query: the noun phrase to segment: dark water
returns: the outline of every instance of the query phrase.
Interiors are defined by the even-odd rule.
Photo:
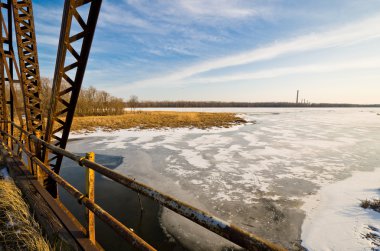
[[[154,247],[159,250],[186,250],[182,246],[173,239],[168,237],[160,225],[159,218],[161,210],[161,206],[157,203],[146,197],[140,196],[143,209],[142,213],[137,193],[129,189],[106,178],[100,174],[96,173],[95,184],[95,195],[96,203],[128,227],[133,229],[137,234]],[[100,220],[96,218],[96,240],[107,250],[135,250],[121,238],[107,225]],[[85,169],[69,159],[64,159],[61,171],[61,175],[76,188],[84,193],[85,191]],[[69,195],[64,189],[60,189],[59,192],[61,201],[74,215],[85,227],[85,208]],[[113,169],[120,165],[124,161],[122,157],[116,156],[97,154],[96,159],[97,162]],[[84,156],[84,153],[78,153],[78,155]]]

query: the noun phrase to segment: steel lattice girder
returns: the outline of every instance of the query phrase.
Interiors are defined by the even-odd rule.
[[[1,78],[1,99],[2,119],[7,120],[14,122],[14,108],[15,108],[18,119],[20,125],[23,126],[23,120],[21,114],[21,110],[25,110],[25,108],[20,107],[17,96],[15,90],[14,83],[21,83],[21,75],[17,64],[15,59],[12,42],[12,22],[13,24],[12,16],[11,1],[13,0],[8,0],[6,3],[1,2],[0,24],[1,28],[0,57],[1,62],[0,66]],[[38,156],[42,154],[39,152],[35,153],[33,144],[32,146],[28,140],[28,148]],[[10,90],[9,93],[9,101],[7,98],[6,93],[6,82],[8,82]],[[36,165],[33,166],[32,162],[29,160],[29,167],[33,174],[34,173]],[[8,26],[6,23],[3,14],[3,9],[5,9],[7,14],[7,20]],[[13,136],[13,125],[9,128],[5,128]],[[13,70],[15,70],[16,74],[16,80],[14,77]],[[8,49],[3,49],[5,45]],[[13,144],[10,145],[13,147]]]
[[[2,55],[0,57],[0,107],[0,115],[2,120],[8,120],[7,104],[6,91],[5,74],[4,67],[4,63]],[[0,31],[0,48],[3,48],[3,43],[5,39],[4,37],[3,39],[3,25],[2,27],[3,18],[1,18],[0,21],[0,26],[1,24]],[[7,131],[7,123],[2,123],[3,127],[1,128],[5,131]],[[7,6],[5,4],[1,3],[0,11],[2,11],[2,8]]]
[[[22,89],[24,100],[24,106],[27,129],[31,133],[43,132],[43,118],[41,102],[41,83],[38,59],[37,48],[35,33],[33,11],[31,0],[12,0],[14,20],[18,50],[19,63],[21,71]]]
[[[66,146],[76,106],[82,83],[93,38],[102,0],[66,0],[63,13],[62,23],[55,72],[53,82],[51,102],[45,134],[45,140],[64,149]],[[55,172],[59,173],[62,160],[62,155],[54,153],[50,153],[50,160],[49,157],[49,152],[46,148],[44,151],[45,164],[48,162]],[[88,15],[87,21],[84,21],[81,14],[78,9],[86,4]],[[69,34],[75,21],[81,30],[81,31],[73,35]],[[73,62],[66,59],[68,54],[73,58]],[[49,191],[53,196],[57,196],[56,191]],[[81,51],[77,51],[74,47]]]
[[[3,14],[2,10],[0,11],[1,35],[0,53],[3,67],[1,71],[3,72],[5,69],[4,78],[5,81],[3,85],[6,86],[5,83],[8,82],[10,89],[10,96],[6,103],[9,104],[9,112],[10,120],[14,122],[13,111],[16,107],[16,114],[18,117],[20,125],[23,125],[23,121],[21,116],[19,103],[16,94],[14,83],[20,83],[20,73],[17,66],[14,55],[12,43],[12,16],[11,5],[10,0],[6,3],[1,3],[1,8],[5,8],[7,10],[8,18],[8,26],[6,23]],[[14,79],[13,69],[15,69],[17,74],[16,75],[17,79]],[[7,45],[8,49],[4,49],[4,45]]]
[[[5,9],[8,14],[10,13],[10,9],[9,0],[8,1],[8,3],[4,2],[1,0],[0,3],[0,16],[1,14],[0,23],[0,53],[2,53],[0,56],[0,71],[1,77],[0,79],[1,83],[1,88],[0,93],[1,97],[1,113],[1,119],[5,120],[9,120],[9,116],[10,114],[12,118],[13,112],[13,105],[12,107],[13,101],[13,97],[11,96],[9,101],[7,100],[6,89],[6,79],[7,81],[5,70],[5,63],[6,57],[3,57],[3,49],[4,43],[10,43],[6,34],[10,34],[8,33],[10,32],[6,31],[7,27],[4,22],[5,22],[3,15],[3,9]],[[4,131],[8,131],[7,125],[3,124],[4,126]],[[7,106],[8,104],[12,104],[9,112]]]
[[[2,120],[8,120],[7,105],[6,92],[6,88],[4,70],[4,66],[3,57],[0,57],[0,103],[0,116]],[[1,37],[0,43],[0,47],[3,47],[2,30],[1,28],[0,30],[0,39]],[[7,131],[7,123],[2,123],[2,130]]]

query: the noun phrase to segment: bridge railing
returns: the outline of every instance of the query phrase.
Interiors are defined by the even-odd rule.
[[[0,132],[4,141],[11,141],[18,146],[18,149],[13,148],[14,154],[21,158],[21,151],[40,169],[32,173],[44,172],[48,175],[80,203],[82,204],[96,216],[112,228],[118,234],[136,248],[142,250],[156,250],[135,233],[93,201],[94,199],[81,192],[52,170],[38,156],[31,152],[26,141],[32,142],[38,147],[45,147],[56,154],[59,154],[72,160],[80,166],[91,169],[128,188],[136,192],[156,201],[161,205],[179,214],[211,231],[248,250],[282,250],[284,249],[266,240],[244,230],[232,224],[222,220],[202,210],[196,208],[140,182],[136,181],[132,178],[116,172],[102,165],[82,156],[77,155],[48,143],[42,140],[35,135],[29,133],[20,126],[11,121],[0,121],[2,125],[8,124],[17,129],[12,135],[7,131],[1,129]]]

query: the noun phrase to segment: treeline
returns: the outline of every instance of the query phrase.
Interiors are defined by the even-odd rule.
[[[336,104],[332,103],[313,103],[309,105],[312,107],[351,107],[355,108],[356,107],[364,107],[362,108],[369,107],[380,107],[380,104],[352,104],[340,103]]]
[[[79,96],[75,112],[75,116],[94,116],[117,115],[124,113],[125,104],[123,99],[115,97],[104,91],[98,90],[92,86],[88,88],[82,88]],[[50,99],[52,91],[52,80],[48,78],[41,78],[41,100],[43,113],[45,118],[48,114],[48,110],[50,109]],[[20,104],[22,107],[23,99],[21,90],[17,88],[16,92],[17,97]],[[68,85],[67,83],[63,83],[61,84]]]
[[[207,101],[140,101],[138,106],[142,108],[157,107],[166,108],[164,107],[173,108],[184,108],[191,107],[195,108],[200,107],[198,108],[204,107],[208,108],[229,107],[238,107],[242,108],[247,107],[380,107],[380,104],[361,105],[355,104],[344,104],[322,103],[303,103],[279,102],[229,102]]]
[[[87,88],[82,88],[78,101],[76,111],[76,116],[94,116],[115,115],[119,115],[124,113],[125,104],[123,99],[115,97],[104,91],[100,91],[93,87]]]

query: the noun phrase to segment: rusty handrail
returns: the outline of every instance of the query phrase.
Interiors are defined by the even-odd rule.
[[[82,157],[50,144],[44,141],[24,130],[23,128],[11,121],[0,120],[1,123],[10,123],[35,142],[39,143],[54,152],[62,155],[78,163],[78,164],[92,169],[113,180],[118,183],[123,185],[156,201],[160,204],[185,217],[196,223],[236,244],[249,250],[285,250],[282,248],[272,243],[242,229],[230,223],[224,221],[204,211],[191,206],[170,196],[158,191],[127,176],[122,175],[100,164],[87,160]],[[34,157],[33,160],[40,166],[54,179],[58,179],[57,183],[68,185],[74,189],[72,194],[75,198],[77,192],[81,193],[64,180],[57,174],[47,167],[31,153]],[[20,143],[16,138],[1,130],[2,134],[6,134],[12,137],[16,141]],[[94,211],[89,208],[92,211],[99,217],[99,215],[93,207]],[[86,200],[86,203],[92,204],[91,201]],[[26,150],[22,144],[21,144],[24,151]],[[94,202],[92,206],[97,206]]]
[[[54,172],[25,147],[17,138],[10,134],[0,129],[0,133],[9,137],[13,139],[13,141],[21,147],[26,155],[29,157],[39,166],[54,180],[59,184],[76,199],[87,208],[93,212],[98,217],[112,228],[120,235],[135,247],[141,250],[157,250],[151,246],[147,243],[140,237],[134,233],[131,229],[127,227],[94,202],[90,200],[82,193],[74,187],[59,175]]]

